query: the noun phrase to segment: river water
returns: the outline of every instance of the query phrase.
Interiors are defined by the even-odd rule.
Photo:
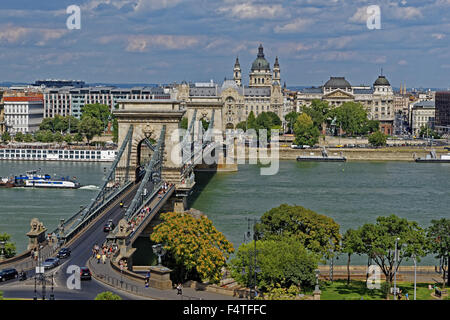
[[[219,231],[223,232],[236,248],[243,242],[247,226],[246,217],[259,218],[264,212],[283,203],[300,205],[331,217],[340,224],[342,233],[349,228],[355,228],[365,223],[375,222],[377,216],[393,214],[416,221],[423,227],[427,227],[432,219],[450,218],[450,164],[433,164],[400,162],[300,163],[294,161],[281,161],[279,173],[273,176],[261,176],[259,165],[239,165],[239,172],[214,174],[196,173],[197,185],[189,204],[194,208],[200,210],[207,214]],[[60,218],[68,218],[95,196],[109,163],[30,162],[22,161],[0,161],[0,176],[22,173],[28,170],[41,168],[43,173],[76,176],[84,187],[77,190],[19,189],[0,189],[0,233],[6,232],[12,235],[19,252],[26,248],[27,240],[25,234],[30,228],[29,223],[33,217],[39,218],[50,230],[56,227]],[[420,264],[436,264],[432,257],[427,257]],[[362,265],[367,261],[363,258],[355,257],[353,263]],[[342,258],[335,262],[343,265],[347,260]]]

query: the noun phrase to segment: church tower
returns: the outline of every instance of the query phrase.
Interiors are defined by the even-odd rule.
[[[241,83],[242,78],[241,69],[238,57],[237,56],[236,61],[234,67],[234,75],[233,77],[237,85],[237,86],[241,86],[242,81]]]
[[[272,75],[269,62],[265,59],[264,50],[261,44],[258,49],[258,53],[257,57],[253,63],[251,69],[250,76],[250,80],[249,87],[266,87],[271,86],[272,82]]]
[[[277,56],[276,58],[273,69],[273,81],[276,82],[274,81],[278,82],[279,85],[281,80],[280,73],[280,68],[278,58]]]

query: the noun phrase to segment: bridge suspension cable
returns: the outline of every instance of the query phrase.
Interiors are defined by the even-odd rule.
[[[145,174],[135,195],[132,201],[125,214],[125,218],[128,220],[136,213],[137,209],[141,206],[144,201],[144,196],[147,195],[151,195],[156,186],[160,186],[162,164],[163,160],[164,144],[166,130],[166,126],[164,125],[161,132],[158,142],[152,155],[151,159],[145,168]],[[144,195],[144,188],[146,189],[147,193]]]
[[[122,189],[120,185],[108,186],[112,179],[114,179],[116,169],[119,162],[124,152],[127,145],[131,145],[131,140],[133,132],[133,125],[130,125],[129,129],[125,138],[113,163],[109,169],[108,173],[102,186],[96,197],[91,201],[89,205],[66,221],[64,224],[64,227],[70,225],[70,229],[66,235],[71,233],[88,217],[97,209],[104,204],[106,199],[107,199],[112,195],[118,192]],[[123,185],[127,185],[128,181],[124,181]],[[76,216],[79,218],[75,220]]]

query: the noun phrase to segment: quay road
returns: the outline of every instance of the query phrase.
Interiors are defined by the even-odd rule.
[[[113,202],[100,217],[93,221],[82,234],[71,240],[68,246],[71,250],[71,256],[66,259],[61,259],[61,265],[54,269],[46,272],[47,276],[54,272],[55,292],[55,299],[71,299],[90,300],[94,299],[97,294],[107,290],[116,293],[124,299],[142,299],[142,298],[114,289],[98,282],[93,279],[89,281],[81,281],[81,290],[69,290],[66,285],[69,274],[65,273],[70,265],[76,265],[80,267],[86,266],[87,261],[92,255],[92,249],[95,244],[101,245],[106,239],[107,234],[103,230],[104,225],[110,218],[117,225],[119,221],[124,215],[134,196],[139,184],[135,184],[130,190],[126,192],[124,197]],[[0,291],[3,291],[5,298],[11,297],[16,298],[34,298],[34,270],[28,273],[28,280],[22,283],[17,280],[7,282],[0,285]],[[38,281],[37,292],[38,299],[41,299],[42,288]],[[48,299],[51,288],[47,281],[46,290],[46,299]],[[120,202],[122,198],[125,208],[120,208]]]

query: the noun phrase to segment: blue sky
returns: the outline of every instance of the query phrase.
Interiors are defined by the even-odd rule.
[[[71,0],[1,0],[0,8],[0,81],[32,82],[42,78],[80,79],[90,82],[125,83],[162,83],[188,81],[223,81],[224,77],[231,78],[235,58],[239,55],[245,84],[248,82],[248,73],[260,42],[264,45],[266,57],[273,67],[275,56],[279,57],[282,79],[288,86],[301,85],[321,85],[331,76],[344,76],[353,84],[372,84],[382,69],[392,85],[399,87],[402,82],[409,87],[450,87],[450,0],[369,0],[293,0],[289,1],[271,0]],[[81,30],[68,30],[66,26],[68,5],[78,5],[81,9]],[[378,5],[381,9],[381,30],[368,30],[366,8],[371,5]]]

